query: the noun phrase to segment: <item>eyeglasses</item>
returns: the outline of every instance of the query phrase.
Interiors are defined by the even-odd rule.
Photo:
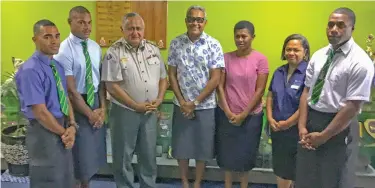
[[[195,23],[193,22],[197,21],[197,23],[203,23],[205,20],[205,18],[199,17],[187,17],[186,20],[188,23]]]

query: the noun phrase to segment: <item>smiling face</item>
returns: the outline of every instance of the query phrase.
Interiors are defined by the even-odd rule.
[[[192,9],[189,14],[185,19],[186,26],[187,28],[187,32],[190,38],[197,38],[201,35],[204,30],[205,24],[206,26],[207,21],[205,18],[205,14],[203,11],[196,9]]]
[[[236,45],[238,50],[243,51],[248,49],[251,48],[251,44],[253,39],[253,36],[250,34],[248,29],[244,28],[245,29],[237,29],[234,34],[234,38],[235,42]]]
[[[301,41],[296,39],[295,39],[288,41],[288,42],[285,48],[285,57],[289,64],[296,66],[301,62],[303,61],[305,54],[306,53],[304,49]]]
[[[48,56],[51,56],[57,54],[59,50],[60,44],[60,34],[56,26],[41,26],[39,32],[35,34],[33,38],[32,38],[36,46],[37,50]]]
[[[327,37],[329,41],[329,43],[333,45],[334,46],[341,44],[351,38],[354,27],[349,18],[346,14],[332,13],[329,18],[329,19],[326,30]]]
[[[144,39],[144,23],[143,19],[139,16],[136,16],[132,17],[128,17],[126,21],[124,23],[122,27],[122,30],[125,40],[134,47],[138,47],[143,39]]]

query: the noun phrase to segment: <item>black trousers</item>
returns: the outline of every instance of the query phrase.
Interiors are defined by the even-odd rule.
[[[315,150],[309,150],[298,146],[297,155],[297,164],[295,188],[354,188],[355,172],[355,164],[358,154],[358,122],[356,118],[354,118],[346,129],[326,142]],[[324,113],[316,111],[310,108],[308,113],[307,128],[308,132],[321,132],[326,128],[335,116],[337,114],[329,113]]]

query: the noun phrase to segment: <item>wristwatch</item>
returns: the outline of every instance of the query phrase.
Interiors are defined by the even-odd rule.
[[[195,101],[193,102],[195,106],[197,106],[201,103],[197,100],[193,100]]]
[[[75,122],[69,122],[68,126],[70,126],[68,127],[74,126],[76,130],[77,132],[79,128],[79,125]]]

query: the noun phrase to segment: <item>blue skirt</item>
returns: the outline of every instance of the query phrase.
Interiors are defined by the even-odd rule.
[[[249,171],[255,167],[256,158],[258,151],[260,140],[262,126],[263,120],[263,112],[255,115],[249,115],[243,122],[241,126],[236,126],[230,123],[223,110],[217,107],[216,112],[216,126],[217,124],[216,133],[216,157],[219,167],[225,170],[243,172]]]

